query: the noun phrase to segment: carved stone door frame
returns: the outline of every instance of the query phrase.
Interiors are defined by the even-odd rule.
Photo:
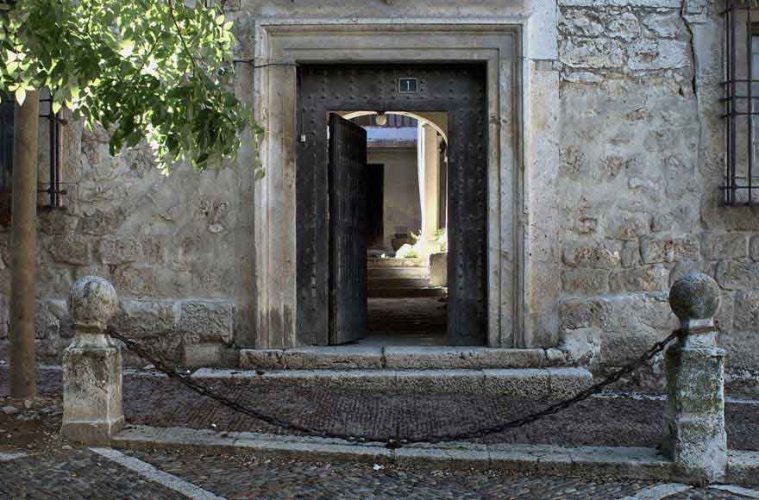
[[[288,348],[297,346],[296,187],[296,158],[297,64],[368,62],[408,63],[425,62],[481,62],[487,66],[488,152],[488,235],[487,258],[488,298],[488,345],[492,347],[524,347],[523,230],[522,226],[523,180],[521,141],[521,94],[520,27],[508,25],[366,24],[308,24],[260,23],[256,29],[256,64],[259,68],[254,75],[254,106],[257,120],[266,131],[258,152],[266,175],[255,187],[255,270],[256,348]]]

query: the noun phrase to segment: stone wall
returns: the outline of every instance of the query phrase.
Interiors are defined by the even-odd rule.
[[[759,341],[757,337],[759,302],[759,221],[756,210],[720,206],[724,132],[720,119],[721,31],[718,2],[655,0],[560,0],[559,28],[561,119],[560,193],[563,231],[561,236],[562,292],[560,319],[562,337],[567,345],[585,345],[593,352],[593,362],[601,371],[627,361],[677,325],[666,303],[666,289],[685,271],[698,270],[714,276],[722,289],[722,304],[718,317],[723,343],[729,353],[728,372],[748,383],[759,373]]]
[[[250,339],[253,270],[251,262],[252,231],[251,227],[253,168],[228,168],[200,173],[181,166],[168,175],[162,175],[155,167],[149,150],[140,148],[113,157],[108,153],[107,138],[103,130],[89,131],[75,125],[65,126],[63,172],[64,208],[50,210],[41,205],[39,211],[38,293],[37,334],[40,355],[56,357],[69,341],[70,331],[65,302],[70,285],[82,275],[93,274],[111,280],[123,300],[117,326],[128,334],[148,338],[173,358],[192,357],[209,342],[224,346]],[[10,289],[9,246],[9,226],[0,228],[0,341],[7,336],[7,297]],[[45,164],[41,162],[41,179],[47,180]]]
[[[419,191],[417,165],[417,154],[415,148],[398,148],[396,149],[369,149],[368,157],[370,163],[384,164],[383,220],[384,238],[385,248],[392,249],[391,241],[399,231],[419,233],[421,226],[421,210],[419,200]]]

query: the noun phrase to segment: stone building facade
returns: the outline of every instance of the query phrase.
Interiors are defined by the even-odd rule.
[[[302,50],[295,40],[321,40],[314,50],[341,51],[340,60],[361,60],[361,41],[352,52],[340,44],[341,37],[393,37],[409,57],[428,61],[432,50],[424,29],[447,44],[446,32],[453,33],[447,57],[460,62],[476,56],[492,65],[489,99],[501,99],[489,107],[490,169],[501,191],[489,198],[489,278],[499,295],[489,298],[489,347],[561,347],[573,360],[600,372],[622,364],[677,326],[667,304],[667,288],[681,274],[694,269],[714,276],[722,290],[722,305],[718,315],[732,384],[754,388],[759,379],[759,218],[757,208],[724,206],[725,126],[723,118],[724,38],[721,1],[691,0],[496,0],[458,1],[334,0],[315,2],[280,0],[239,0],[228,2],[229,17],[235,21],[240,59],[256,58],[257,66],[289,57],[297,64]],[[254,107],[267,132],[259,149],[248,139],[235,162],[222,169],[200,173],[179,167],[166,177],[153,168],[149,151],[139,148],[111,157],[103,130],[88,131],[73,123],[64,128],[64,209],[40,209],[38,338],[41,353],[54,356],[70,340],[64,302],[70,285],[81,275],[94,274],[111,280],[123,299],[116,325],[138,338],[149,339],[189,362],[235,366],[238,347],[284,348],[297,346],[297,338],[289,335],[295,301],[290,267],[293,254],[292,172],[286,147],[289,119],[286,91],[265,82],[286,79],[295,68],[238,66],[237,93]],[[0,340],[7,335],[8,226],[0,234]],[[255,166],[263,166],[266,176],[256,181]]]

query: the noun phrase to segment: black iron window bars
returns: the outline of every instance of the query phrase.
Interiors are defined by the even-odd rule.
[[[61,189],[62,165],[61,161],[62,147],[61,135],[63,122],[59,113],[52,113],[51,99],[43,95],[40,99],[40,118],[47,120],[48,162],[48,183],[41,191],[47,194],[48,200],[47,207],[54,208],[62,206],[62,196],[67,193]],[[13,165],[14,132],[15,128],[14,117],[14,101],[12,96],[0,96],[0,211],[7,212],[10,208],[11,177]]]
[[[724,19],[725,47],[726,62],[725,67],[725,79],[723,83],[726,126],[726,160],[724,192],[724,202],[728,205],[751,205],[759,203],[759,176],[756,171],[759,155],[759,0],[726,0],[726,8],[723,14]]]

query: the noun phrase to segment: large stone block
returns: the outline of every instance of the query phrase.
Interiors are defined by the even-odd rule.
[[[592,328],[597,328],[605,332],[623,332],[643,330],[662,331],[669,331],[677,326],[677,321],[670,308],[667,300],[669,295],[665,292],[651,293],[626,294],[614,296],[596,297],[585,299],[574,298],[563,301],[560,305],[560,313],[561,327],[563,331],[575,329]]]
[[[608,32],[608,36],[616,38],[620,38],[626,41],[637,39],[640,35],[641,31],[641,27],[637,16],[630,12],[622,12],[612,17],[607,24]]]
[[[605,38],[590,38],[572,37],[561,41],[560,46],[560,58],[561,62],[571,67],[608,68],[618,68],[624,65],[625,59],[625,52],[622,42],[618,40]]]
[[[430,255],[429,260],[430,286],[447,286],[447,272],[448,264],[447,253],[434,253]]]
[[[96,210],[82,218],[80,222],[81,231],[86,234],[97,235],[102,235],[115,234],[120,225],[123,223],[126,217],[123,209],[117,209],[113,211],[107,212]]]
[[[136,264],[124,264],[117,267],[112,274],[114,285],[122,294],[133,296],[152,296],[156,294],[156,276],[165,270],[158,267]]]
[[[643,327],[637,329],[624,331],[602,332],[601,337],[599,356],[599,361],[603,364],[609,366],[621,366],[639,357],[656,342],[660,340],[665,336],[665,332]]]
[[[80,218],[68,214],[62,210],[51,210],[49,211],[42,211],[38,212],[38,224],[40,235],[66,235],[74,232]]]
[[[691,261],[696,261],[700,259],[700,246],[698,241],[695,237],[687,236],[680,237],[662,236],[655,236],[641,239],[641,253],[644,264],[651,264],[667,262],[674,262],[686,260]]]
[[[103,264],[116,265],[132,262],[140,260],[142,252],[140,242],[133,238],[104,237],[100,242],[98,246],[98,255],[99,259]]]
[[[759,261],[759,236],[753,236],[750,241],[750,245],[749,250],[751,259],[755,261]]]
[[[633,70],[647,70],[678,69],[687,67],[690,63],[689,47],[687,42],[677,40],[661,39],[657,40],[645,39],[640,39],[627,46],[629,56],[628,67]]]
[[[239,356],[236,350],[220,343],[203,343],[187,345],[183,346],[182,361],[184,366],[188,368],[215,367],[236,367],[238,364]]]
[[[191,300],[182,302],[178,328],[186,343],[209,342],[223,342],[228,343],[232,341],[234,333],[234,306],[231,302],[219,300]]]
[[[70,320],[67,308],[66,300],[46,299],[37,301],[35,312],[35,335],[37,339],[47,339],[68,338],[72,336],[71,320]]]
[[[734,233],[705,233],[702,235],[701,246],[704,258],[710,260],[733,259],[741,259],[747,257],[748,253],[747,237],[745,233],[736,232]]]
[[[739,330],[753,330],[759,332],[759,291],[740,291],[736,293],[735,302],[734,327]]]
[[[597,11],[582,9],[571,9],[563,11],[559,24],[559,29],[562,34],[566,36],[576,36],[597,37],[603,34],[605,29],[604,22]]]
[[[599,361],[601,349],[603,332],[598,328],[592,327],[590,328],[579,328],[571,330],[566,330],[562,332],[560,346],[561,350],[568,354],[568,358],[571,362],[592,367]]]
[[[624,240],[635,240],[651,232],[652,217],[649,213],[639,212],[615,211],[607,215],[608,219],[606,236],[610,238]]]
[[[621,259],[621,263],[623,267],[635,267],[641,264],[640,246],[638,241],[629,240],[624,242],[620,255]]]
[[[177,328],[178,312],[178,304],[174,301],[125,299],[121,301],[119,310],[111,322],[117,330],[127,336],[141,338],[159,337],[174,334]]]
[[[642,22],[645,28],[649,30],[654,36],[662,38],[678,38],[684,30],[683,22],[678,12],[668,12],[666,13],[656,13],[648,15],[642,18]]]
[[[562,254],[563,261],[567,266],[572,267],[604,269],[611,269],[619,266],[621,258],[620,251],[621,244],[617,242],[611,242],[606,241],[594,244],[590,244],[575,242],[565,244]]]
[[[759,262],[743,261],[720,261],[717,266],[716,271],[716,279],[721,287],[729,290],[752,289],[759,288]]]
[[[75,234],[71,234],[64,237],[51,239],[48,244],[47,249],[54,261],[65,264],[80,265],[86,265],[91,263],[89,238]]]
[[[610,289],[612,293],[652,291],[658,291],[666,289],[669,285],[668,277],[669,273],[666,267],[660,264],[645,266],[617,271],[612,271],[610,279]]]
[[[694,272],[700,272],[710,276],[714,276],[717,263],[703,260],[697,261],[682,260],[684,261],[677,261],[671,271],[669,280],[671,285],[680,278],[687,274]]]
[[[609,271],[602,269],[570,269],[563,272],[561,277],[563,290],[568,293],[586,295],[594,295],[606,293],[608,290]]]
[[[602,313],[603,303],[601,300],[573,298],[561,302],[559,309],[560,318],[560,322],[562,330],[571,330],[587,328],[599,324],[599,319]]]

